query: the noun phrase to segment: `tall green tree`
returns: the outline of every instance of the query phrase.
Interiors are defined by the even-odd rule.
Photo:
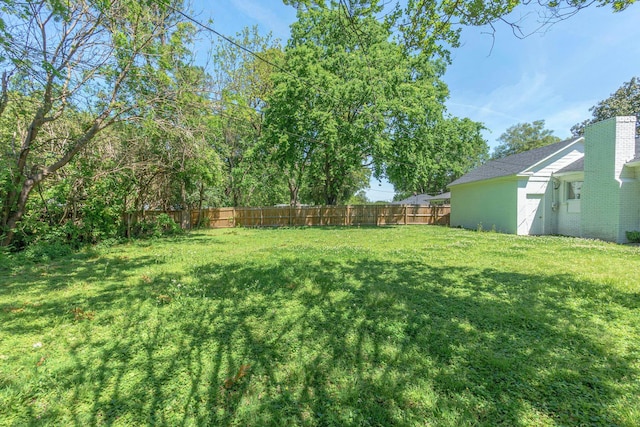
[[[244,46],[246,51],[228,43],[222,43],[217,46],[213,55],[214,77],[216,85],[215,119],[217,124],[216,145],[223,162],[226,181],[222,203],[234,206],[259,205],[281,203],[286,195],[282,174],[264,157],[263,152],[257,148],[263,131],[264,110],[268,98],[273,90],[272,74],[277,63],[281,62],[283,54],[279,42],[272,39],[271,35],[261,36],[257,27],[246,28],[233,39],[236,45]],[[256,52],[260,57],[253,56],[248,52]],[[265,186],[264,182],[271,182],[270,186]]]
[[[495,32],[497,23],[508,25],[516,37],[524,37],[560,21],[570,18],[584,8],[595,6],[608,6],[615,12],[623,11],[633,4],[636,0],[541,0],[534,2],[523,0],[505,0],[487,1],[465,0],[407,0],[404,4],[399,3],[381,18],[396,27],[402,36],[404,44],[411,49],[417,49],[449,59],[448,49],[459,45],[460,26],[487,26]],[[350,10],[358,10],[364,8],[373,9],[384,6],[389,7],[389,2],[385,0],[341,0],[340,3]],[[284,3],[299,7],[330,7],[333,0],[283,0]],[[520,15],[509,14],[520,7],[525,15],[533,15],[535,20],[532,24]]]
[[[385,175],[401,189],[444,188],[448,182],[474,165],[488,150],[480,135],[481,126],[470,121],[445,118],[444,102],[448,95],[447,87],[439,78],[445,70],[442,63],[430,59],[428,55],[409,51],[401,44],[394,41],[391,28],[375,19],[376,8],[369,7],[363,2],[360,8],[348,10],[341,4],[333,3],[331,8],[310,8],[299,12],[299,20],[292,26],[292,39],[286,51],[286,72],[276,73],[276,87],[267,112],[267,136],[274,158],[288,177],[291,203],[297,203],[300,194],[308,194],[305,189],[313,189],[312,201],[333,204],[346,200],[358,190],[355,183],[367,181],[361,178],[363,169],[372,171],[378,177]]]
[[[109,2],[90,0],[63,2],[48,0],[16,2],[4,0],[2,21],[0,27],[2,91],[2,117],[11,105],[17,105],[13,110],[19,120],[9,120],[8,134],[13,135],[7,165],[0,191],[1,207],[0,227],[3,234],[0,245],[9,245],[13,239],[16,227],[24,215],[32,191],[68,164],[77,155],[93,143],[101,132],[117,123],[139,119],[159,105],[175,101],[174,94],[156,90],[158,83],[174,77],[161,63],[166,60],[166,52],[179,47],[185,26],[180,24],[173,8],[180,8],[180,1],[167,2],[120,0]],[[61,129],[60,124],[74,122],[78,125]]]
[[[582,135],[586,125],[611,118],[617,116],[636,116],[638,120],[637,136],[640,136],[640,77],[632,77],[630,81],[626,82],[612,94],[589,109],[592,114],[591,118],[575,125],[571,129],[572,134],[576,136]]]
[[[406,134],[396,140],[393,146],[393,151],[386,167],[386,174],[389,180],[394,186],[396,193],[408,195],[413,194],[438,194],[445,192],[448,184],[480,164],[488,158],[488,147],[480,132],[485,128],[480,123],[474,122],[469,119],[448,118],[439,121],[433,125],[418,123],[410,134]]]
[[[497,159],[536,148],[548,145],[560,141],[559,137],[553,135],[553,131],[545,129],[545,120],[537,120],[531,123],[521,123],[510,127],[497,139],[502,143],[494,148],[491,159]]]
[[[314,188],[314,201],[332,205],[344,198],[346,187],[352,186],[355,177],[362,173],[370,155],[382,141],[384,122],[381,106],[389,87],[385,82],[394,80],[389,72],[395,68],[395,60],[401,60],[402,51],[388,40],[389,32],[373,18],[367,16],[359,20],[359,33],[345,30],[344,11],[335,4],[333,9],[312,9],[299,12],[297,21],[292,26],[292,36],[285,52],[285,71],[274,74],[275,88],[266,113],[266,139],[272,151],[274,161],[281,167],[287,177],[291,204],[298,203],[301,188]]]

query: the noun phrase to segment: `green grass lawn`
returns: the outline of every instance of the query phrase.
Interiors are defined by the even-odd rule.
[[[88,251],[47,262],[34,263],[19,255],[0,254],[0,360],[0,425],[398,425],[404,426],[529,425],[640,425],[640,248],[559,237],[519,237],[430,226],[407,226],[394,228],[234,229],[193,232],[181,238],[141,241]]]

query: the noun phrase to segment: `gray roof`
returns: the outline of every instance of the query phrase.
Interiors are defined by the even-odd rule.
[[[432,196],[428,194],[424,193],[426,194],[420,194],[408,197],[408,198],[398,201],[392,202],[392,204],[414,204],[418,205],[423,204],[429,204],[429,202],[432,198]]]
[[[503,158],[490,161],[476,168],[449,184],[449,186],[463,184],[495,178],[515,175],[522,172],[541,161],[577,141],[582,137],[573,138],[524,152],[511,155]]]
[[[451,194],[450,192],[446,192],[432,197],[431,200],[447,200],[451,198]]]
[[[557,173],[579,172],[585,171],[584,170],[584,157],[583,157],[579,159],[570,164],[556,172]]]

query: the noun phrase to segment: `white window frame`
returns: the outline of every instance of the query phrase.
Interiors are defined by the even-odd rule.
[[[567,181],[565,187],[565,200],[568,201],[581,200],[582,188],[585,181]],[[574,197],[570,197],[571,194]]]

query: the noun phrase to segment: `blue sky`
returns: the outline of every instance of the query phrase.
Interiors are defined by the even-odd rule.
[[[546,120],[546,127],[562,138],[569,137],[571,125],[590,117],[589,108],[612,93],[625,82],[640,74],[640,7],[634,4],[626,11],[614,14],[607,8],[590,7],[540,33],[521,39],[516,38],[508,27],[497,25],[494,39],[489,35],[486,28],[465,28],[462,33],[462,46],[452,51],[452,62],[443,78],[449,87],[450,97],[447,106],[450,114],[483,122],[488,129],[484,136],[492,148],[497,144],[497,139],[510,125],[542,119]],[[265,33],[269,31],[285,42],[289,34],[288,25],[295,20],[295,10],[289,6],[284,6],[281,0],[217,0],[208,2],[197,0],[192,8],[200,20],[213,19],[213,27],[224,34],[233,35],[246,26],[257,25]],[[371,200],[392,200],[394,188],[387,182],[373,182],[367,194]],[[529,16],[525,21],[532,29],[535,25],[535,17]]]

